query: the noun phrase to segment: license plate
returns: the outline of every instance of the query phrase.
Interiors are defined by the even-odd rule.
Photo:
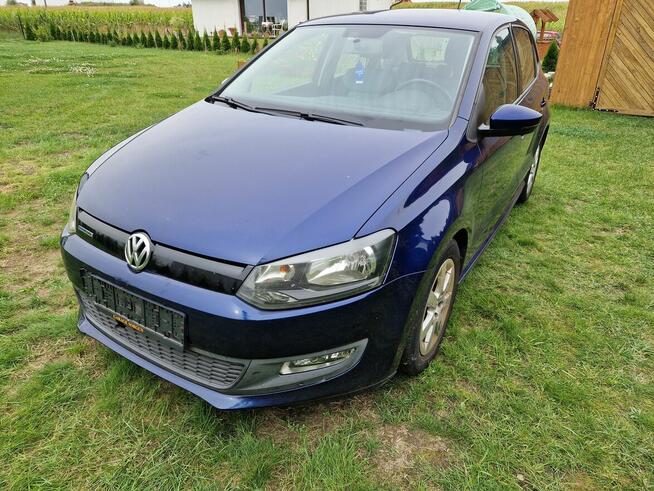
[[[81,272],[85,292],[93,301],[96,305],[109,311],[117,324],[142,334],[154,337],[176,348],[183,348],[185,340],[185,318],[183,314],[138,296],[84,271]]]

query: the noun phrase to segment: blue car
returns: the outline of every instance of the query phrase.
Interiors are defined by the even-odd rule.
[[[261,52],[212,95],[127,139],[98,158],[81,178],[61,240],[63,261],[80,303],[79,329],[129,360],[222,409],[282,405],[352,393],[384,383],[399,370],[412,375],[423,371],[435,356],[443,337],[458,287],[516,203],[526,201],[532,191],[548,129],[548,83],[539,66],[533,36],[518,19],[498,14],[447,10],[405,9],[322,18],[301,24]]]

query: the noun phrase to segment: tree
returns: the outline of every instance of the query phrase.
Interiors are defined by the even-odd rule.
[[[258,48],[258,41],[257,36],[258,35],[254,34],[251,45],[250,49],[250,53],[253,54],[254,54],[257,52]]]
[[[171,49],[173,49],[177,50],[179,47],[178,42],[178,38],[176,34],[175,33],[171,33],[171,37],[170,44]]]
[[[155,46],[155,42],[154,37],[151,31],[149,31],[147,37],[147,45],[145,45],[149,48],[154,48]]]
[[[147,36],[144,31],[141,31],[140,35],[139,42],[143,47],[147,47]]]
[[[168,34],[165,31],[162,40],[162,47],[165,49],[170,49],[171,46]]]
[[[194,48],[194,34],[190,29],[187,34],[186,43],[185,41],[186,49],[187,50],[191,50],[191,52]]]
[[[240,50],[241,45],[241,41],[237,30],[234,30],[234,33],[232,39],[232,46],[234,50],[234,51],[239,52]]]
[[[241,42],[240,51],[243,53],[249,53],[251,48],[248,38],[244,35]]]
[[[559,48],[557,42],[553,41],[548,50],[543,60],[542,67],[544,72],[552,72],[556,70],[558,60],[559,52]]]
[[[221,51],[224,53],[230,52],[232,48],[230,40],[228,36],[227,35],[226,31],[223,31],[223,33],[221,41]]]
[[[212,36],[212,48],[215,52],[220,50],[220,40],[219,38],[217,29],[214,29]]]
[[[163,48],[163,41],[161,36],[158,30],[155,31],[154,40],[155,44],[157,48]]]
[[[203,51],[202,40],[198,32],[196,31],[195,30],[193,40],[194,50],[199,51]]]
[[[202,41],[203,49],[207,51],[211,50],[211,43],[210,39],[206,30],[204,30],[202,38]]]

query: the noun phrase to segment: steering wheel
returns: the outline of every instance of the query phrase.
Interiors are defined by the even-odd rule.
[[[396,87],[396,92],[410,85],[419,84],[427,85],[431,87],[436,89],[440,94],[443,98],[438,98],[431,92],[427,92],[434,100],[439,102],[443,100],[447,101],[447,106],[450,107],[453,105],[453,100],[445,88],[438,83],[434,81],[426,79],[418,78],[414,78],[401,83]]]

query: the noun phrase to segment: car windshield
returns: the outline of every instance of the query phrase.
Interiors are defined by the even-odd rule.
[[[306,116],[314,115],[339,119],[370,127],[432,131],[446,128],[449,124],[472,51],[474,33],[444,29],[370,25],[342,26],[300,26],[277,42],[222,90],[219,95],[259,108],[298,111]]]

